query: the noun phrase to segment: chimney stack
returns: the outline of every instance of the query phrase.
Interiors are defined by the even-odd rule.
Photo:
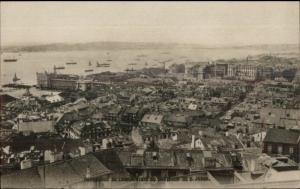
[[[191,148],[194,149],[195,147],[195,135],[192,135],[192,137]]]
[[[86,169],[86,179],[90,179],[91,177],[90,171],[90,167],[88,166]]]

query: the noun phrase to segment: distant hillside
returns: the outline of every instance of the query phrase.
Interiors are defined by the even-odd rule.
[[[16,52],[21,51],[30,52],[53,51],[62,51],[85,50],[111,50],[134,49],[164,49],[181,48],[204,49],[229,48],[246,49],[259,49],[282,50],[295,50],[299,49],[299,44],[291,44],[267,45],[269,44],[263,45],[258,45],[236,46],[207,46],[196,44],[189,44],[167,43],[157,43],[135,42],[91,42],[89,43],[77,43],[71,44],[63,43],[47,44],[39,45],[17,46],[7,46],[2,47],[2,52]]]

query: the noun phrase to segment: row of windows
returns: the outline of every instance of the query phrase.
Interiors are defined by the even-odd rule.
[[[277,148],[277,150],[278,154],[282,154],[283,150],[282,144],[281,146],[280,144]],[[273,148],[272,145],[268,145],[267,149],[268,153],[272,153]],[[289,147],[289,154],[293,154],[294,152],[294,147]]]

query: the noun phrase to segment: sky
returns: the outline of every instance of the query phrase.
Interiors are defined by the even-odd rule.
[[[61,42],[74,43],[104,41],[148,42],[179,43],[190,43],[206,45],[238,45],[299,43],[299,2],[196,2],[181,2],[172,2],[1,2],[1,45],[19,45],[57,43]]]

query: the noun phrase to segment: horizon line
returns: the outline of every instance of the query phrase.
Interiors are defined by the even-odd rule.
[[[296,43],[259,43],[239,44],[220,44],[216,43],[212,44],[190,43],[178,42],[162,42],[152,41],[154,42],[146,41],[115,41],[111,40],[103,41],[105,40],[101,41],[97,41],[77,42],[47,42],[43,43],[43,42],[24,43],[4,44],[0,44],[1,48],[21,47],[37,46],[50,45],[81,45],[85,44],[102,43],[125,43],[150,44],[154,44],[173,45],[190,45],[203,46],[203,48],[207,48],[226,47],[235,47],[254,46],[274,45],[300,45],[300,42]]]

